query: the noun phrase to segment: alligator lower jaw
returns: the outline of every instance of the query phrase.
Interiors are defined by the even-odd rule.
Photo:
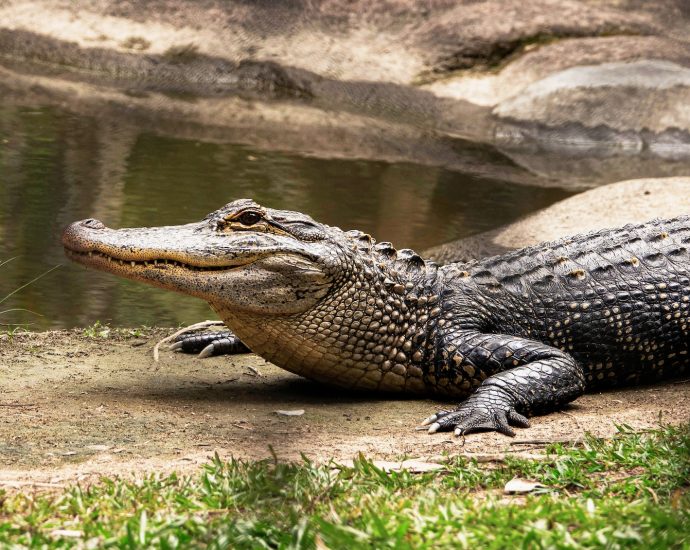
[[[65,247],[65,253],[67,257],[76,262],[87,266],[108,271],[133,270],[158,269],[162,270],[171,268],[175,268],[198,272],[205,271],[219,272],[220,271],[226,271],[243,267],[249,264],[245,264],[222,266],[200,266],[165,258],[140,260],[123,259],[114,257],[99,251],[78,251]]]

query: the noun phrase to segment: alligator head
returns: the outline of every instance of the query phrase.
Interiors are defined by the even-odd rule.
[[[376,243],[371,237],[358,231],[347,232],[318,223],[302,213],[265,208],[250,200],[237,200],[212,213],[198,223],[152,228],[109,229],[93,218],[73,223],[64,230],[62,241],[67,254],[74,262],[207,300],[233,331],[255,352],[292,372],[342,385],[387,389],[420,389],[421,370],[413,366],[409,371],[418,377],[407,376],[412,337],[427,334],[418,305],[434,305],[426,296],[435,276],[435,265],[426,263],[410,249],[397,251],[388,243]],[[388,357],[396,357],[401,368],[390,370],[397,364]],[[362,377],[371,372],[367,383]]]
[[[332,249],[319,244],[326,238],[328,229],[302,214],[265,209],[251,200],[238,200],[209,215],[201,222],[177,226],[147,228],[109,229],[97,220],[90,219],[73,223],[64,231],[62,239],[67,255],[72,259],[87,266],[205,299],[213,303],[221,303],[236,310],[265,314],[287,314],[306,310],[327,293],[332,282],[335,259]]]

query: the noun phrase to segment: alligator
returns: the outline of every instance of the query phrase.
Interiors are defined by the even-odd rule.
[[[690,308],[690,215],[589,233],[478,260],[440,266],[407,249],[397,249],[360,231],[345,231],[316,222],[302,213],[267,208],[245,198],[230,203],[195,223],[169,227],[110,229],[94,218],[76,222],[65,229],[62,240],[67,255],[80,264],[207,300],[232,332],[193,337],[177,346],[192,350],[207,349],[205,354],[249,349],[282,368],[316,381],[357,389],[440,395],[463,400],[456,409],[440,411],[421,422],[430,433],[452,429],[456,435],[491,430],[514,436],[513,427],[529,427],[528,417],[556,410],[588,391],[620,385],[645,383],[680,375],[688,368]]]

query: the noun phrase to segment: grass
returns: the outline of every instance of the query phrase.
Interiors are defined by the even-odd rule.
[[[94,324],[83,329],[83,335],[88,338],[97,339],[106,339],[110,336],[111,332],[111,327],[106,323],[102,323],[98,319]]]
[[[216,456],[195,476],[152,475],[138,482],[104,478],[97,484],[70,487],[59,493],[0,493],[0,547],[69,548],[314,548],[690,548],[690,424],[636,434],[622,426],[617,436],[607,441],[588,437],[580,447],[554,445],[544,461],[530,461],[512,458],[495,468],[458,458],[450,459],[446,470],[416,475],[407,471],[387,473],[361,456],[351,467],[317,465],[305,459],[302,463],[224,461]],[[516,476],[538,481],[546,486],[538,495],[504,496],[502,490],[506,482]]]
[[[28,286],[39,280],[53,271],[60,267],[60,265],[56,265],[24,284],[0,298],[0,305],[14,295]],[[1,333],[7,334],[9,338],[13,337],[16,329],[24,328],[25,330],[31,323],[9,323],[1,322],[1,318],[0,320],[0,327],[8,327]],[[40,314],[24,308],[11,308],[0,311],[0,318],[3,316],[9,313],[20,312],[26,312],[34,315],[41,316]],[[16,259],[16,256],[3,261],[0,259],[0,269]]]
[[[111,327],[108,323],[98,320],[93,324],[82,329],[82,334],[86,337],[92,339],[108,339],[112,337],[116,337],[122,339],[138,338],[149,335],[153,331],[152,327],[144,325],[134,328],[127,328]]]

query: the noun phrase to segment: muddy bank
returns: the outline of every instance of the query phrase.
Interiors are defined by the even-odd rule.
[[[482,459],[513,452],[540,453],[549,441],[576,441],[588,432],[605,437],[615,432],[615,422],[641,429],[657,426],[658,422],[679,423],[690,419],[690,381],[586,395],[563,411],[533,419],[533,426],[512,439],[493,433],[471,435],[462,440],[446,434],[431,435],[413,430],[419,421],[441,405],[452,405],[434,400],[351,393],[312,383],[275,367],[253,355],[202,360],[165,351],[156,365],[151,354],[153,343],[168,331],[160,329],[131,333],[126,330],[110,331],[107,338],[98,337],[99,331],[28,333],[0,336],[0,484],[30,479],[43,481],[71,479],[103,473],[127,473],[144,470],[189,470],[217,451],[222,457],[263,458],[271,455],[271,448],[282,459],[298,459],[302,453],[316,460],[353,458],[359,451],[376,458],[424,457],[462,453]],[[281,416],[277,410],[305,410],[302,416]]]

